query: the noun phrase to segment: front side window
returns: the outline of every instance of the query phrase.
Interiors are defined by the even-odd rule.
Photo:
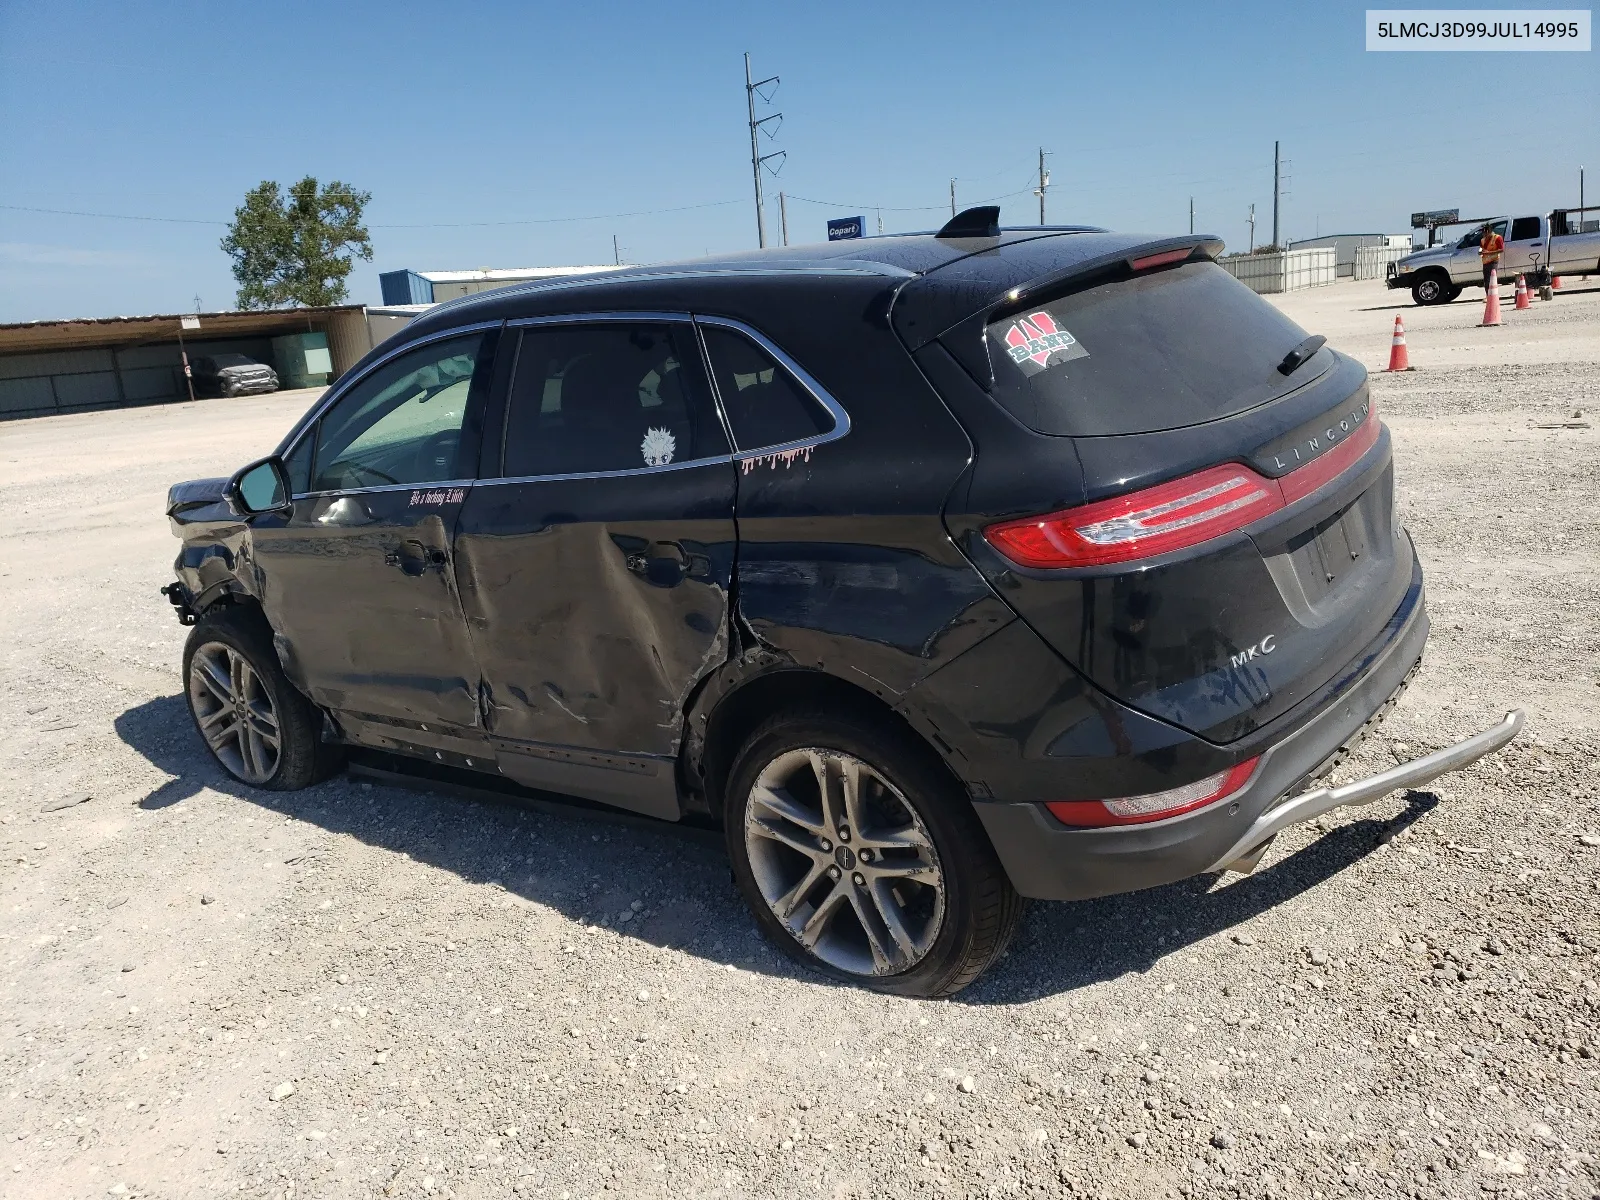
[[[806,440],[832,431],[834,420],[786,369],[755,342],[737,331],[709,325],[702,328],[717,387],[739,450],[744,452]]]
[[[1477,247],[1481,245],[1482,231],[1481,227],[1466,234],[1459,244],[1459,248]],[[1504,238],[1507,230],[1507,222],[1503,220],[1491,224],[1490,229]]]
[[[507,413],[503,474],[509,478],[607,472],[666,466],[728,455],[729,447],[708,395],[691,331],[685,324],[608,322],[594,325],[540,326],[523,329]]]
[[[460,462],[462,437],[473,377],[483,351],[484,335],[476,334],[430,343],[387,362],[352,387],[321,418],[317,427],[311,491],[339,491],[357,488],[442,482],[466,477],[473,472]]]

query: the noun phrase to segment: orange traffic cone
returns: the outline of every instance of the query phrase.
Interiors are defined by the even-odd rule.
[[[1486,291],[1486,305],[1483,319],[1479,327],[1502,325],[1500,310],[1499,284],[1497,270],[1491,266],[1488,284]]]
[[[1519,273],[1516,278],[1515,297],[1515,308],[1519,310],[1528,309],[1530,305],[1530,299],[1524,276]]]
[[[1554,289],[1561,289],[1563,285],[1560,276],[1553,276],[1551,282],[1551,287]]]
[[[1401,372],[1413,370],[1409,363],[1408,353],[1402,318],[1398,314],[1395,319],[1392,341],[1391,353],[1387,372]]]

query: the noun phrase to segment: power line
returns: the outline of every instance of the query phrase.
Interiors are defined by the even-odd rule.
[[[554,224],[669,214],[739,204],[741,200],[725,200],[669,208],[548,218],[527,218],[502,220],[435,223],[372,224],[371,229],[432,229]],[[101,219],[222,226],[227,226],[229,222],[216,220],[107,213],[0,204],[0,210],[6,210]]]
[[[949,204],[922,206],[887,206],[871,204],[858,204],[824,200],[800,196],[794,193],[787,193],[787,199],[839,209],[859,208],[864,210],[869,209],[881,212],[901,212],[906,213],[943,212]],[[1031,178],[1027,185],[1017,190],[1001,195],[988,197],[975,202],[979,204],[1034,194],[1036,184]]]
[[[0,209],[15,211],[106,219],[155,222],[212,225],[223,226],[226,222],[211,220],[100,213],[82,211],[11,205],[0,205]]]

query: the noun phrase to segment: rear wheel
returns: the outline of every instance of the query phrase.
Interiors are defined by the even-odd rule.
[[[1414,300],[1418,305],[1429,306],[1448,303],[1459,295],[1460,289],[1453,286],[1441,272],[1432,272],[1418,279],[1411,287]]]
[[[235,780],[270,790],[297,790],[320,780],[338,765],[338,750],[320,743],[320,712],[287,679],[278,660],[265,619],[252,609],[229,605],[209,612],[195,624],[186,644],[183,669],[189,708],[197,729],[215,759]]]
[[[809,711],[780,714],[757,728],[732,765],[725,812],[726,835],[736,881],[766,935],[792,957],[837,978],[896,994],[924,997],[946,996],[968,985],[1005,950],[1025,908],[1004,873],[968,800],[925,746],[888,723]]]

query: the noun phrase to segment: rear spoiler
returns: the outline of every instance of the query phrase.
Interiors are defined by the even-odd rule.
[[[984,335],[989,324],[1013,312],[1020,311],[1051,297],[1113,277],[1193,261],[1215,261],[1224,248],[1222,239],[1212,236],[1187,235],[1145,241],[1086,258],[1059,270],[1046,273],[994,294],[973,312],[934,336],[987,390],[994,386],[993,372]],[[920,344],[934,340],[928,336]]]

